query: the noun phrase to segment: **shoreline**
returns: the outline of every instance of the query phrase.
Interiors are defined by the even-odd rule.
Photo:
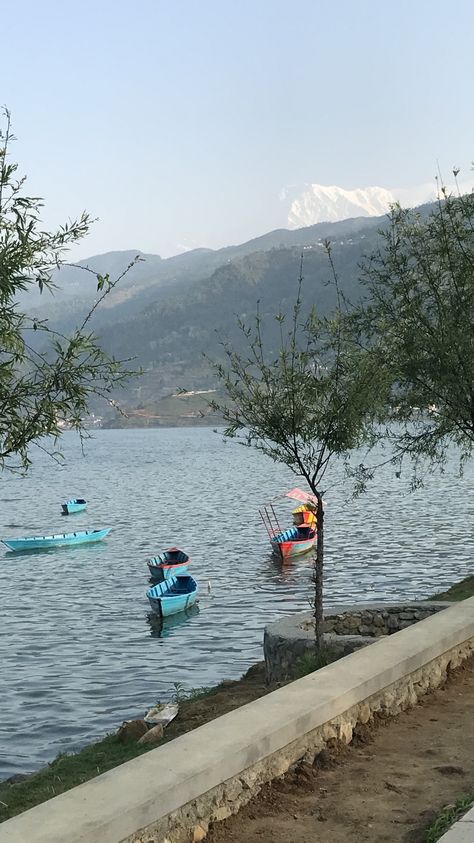
[[[28,774],[18,774],[0,782],[0,823],[75,786],[93,778],[206,723],[230,711],[269,693],[287,682],[278,682],[270,685],[266,683],[264,662],[257,662],[240,679],[224,681],[215,686],[193,690],[188,693],[177,691],[174,701],[179,704],[179,714],[169,725],[162,736],[155,741],[140,746],[135,739],[123,740],[119,737],[120,728],[75,753],[61,753],[46,766]],[[425,598],[429,600],[459,601],[474,595],[474,576],[469,576],[451,586],[447,591]]]

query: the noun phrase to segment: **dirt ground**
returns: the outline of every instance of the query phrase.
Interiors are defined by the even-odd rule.
[[[385,722],[379,721],[375,729],[362,728],[350,747],[335,747],[322,753],[315,765],[301,764],[297,770],[266,786],[260,795],[235,816],[214,826],[205,840],[212,843],[423,843],[426,829],[445,805],[474,789],[474,659],[470,661],[452,675],[446,686],[429,695],[413,709]]]

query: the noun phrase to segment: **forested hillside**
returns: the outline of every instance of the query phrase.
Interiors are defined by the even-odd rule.
[[[373,249],[386,217],[320,224],[295,231],[275,231],[241,245],[215,251],[199,250],[165,260],[153,255],[144,255],[97,313],[96,329],[106,350],[121,358],[134,358],[137,366],[143,367],[145,374],[116,396],[126,408],[153,408],[160,399],[181,389],[196,390],[214,388],[215,379],[204,355],[217,359],[221,353],[220,340],[230,340],[241,350],[244,339],[237,327],[237,320],[252,321],[259,304],[266,340],[276,347],[278,336],[274,314],[288,311],[294,300],[299,274],[300,256],[304,255],[304,302],[308,307],[315,305],[323,315],[334,308],[335,293],[323,240],[329,237],[342,292],[353,301],[360,296],[360,261]],[[33,310],[47,314],[51,325],[65,331],[70,329],[94,294],[94,275],[66,267],[58,274],[57,282],[64,291],[32,305]],[[131,251],[98,256],[85,262],[92,269],[116,277],[126,266],[135,253]]]

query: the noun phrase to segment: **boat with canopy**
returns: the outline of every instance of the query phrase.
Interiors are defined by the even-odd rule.
[[[317,539],[317,500],[316,496],[298,488],[295,488],[275,498],[263,506],[259,511],[260,516],[267,532],[273,552],[279,555],[282,560],[289,559],[297,555],[306,553],[314,547]],[[293,512],[294,525],[285,531],[281,528],[275,508],[275,502],[287,498],[301,502]]]

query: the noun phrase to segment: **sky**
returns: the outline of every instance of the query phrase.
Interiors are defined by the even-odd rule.
[[[453,164],[468,178],[474,153],[473,51],[474,5],[471,0],[399,0],[395,4],[376,0],[193,0],[41,0],[24,0],[20,5],[0,0],[1,39],[0,101],[10,108],[17,140],[11,154],[28,176],[29,191],[45,198],[44,221],[50,228],[87,209],[97,221],[74,257],[83,257],[115,249],[138,249],[167,256],[197,246],[217,247],[240,242],[286,224],[288,208],[280,197],[309,183],[355,188],[373,185],[403,189],[433,181],[438,168],[449,177]]]

